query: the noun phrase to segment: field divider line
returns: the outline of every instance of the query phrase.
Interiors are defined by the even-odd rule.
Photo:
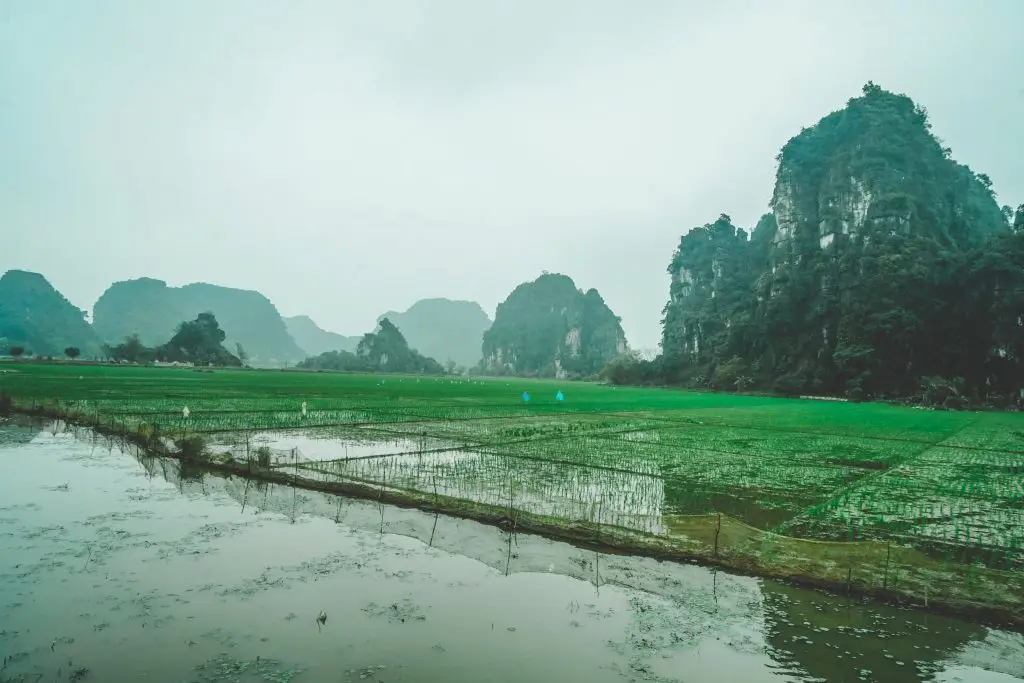
[[[806,509],[799,514],[778,525],[773,531],[780,533],[785,533],[785,528],[790,527],[794,524],[809,518],[811,514],[827,507],[830,503],[837,502],[843,496],[876,480],[885,476],[908,461],[919,457],[933,448],[942,447],[943,442],[954,437],[968,429],[978,422],[981,418],[976,418],[950,434],[944,436],[914,453],[895,459],[894,463],[887,469],[869,473],[829,493],[828,498]]]
[[[386,424],[417,423],[444,421],[451,422],[516,419],[533,416],[546,417],[557,415],[588,415],[612,417],[622,419],[637,419],[637,414],[642,414],[646,419],[671,424],[670,430],[689,428],[703,429],[714,428],[726,428],[786,434],[872,440],[876,441],[936,445],[931,441],[906,437],[840,433],[814,430],[791,429],[724,422],[706,423],[694,423],[691,418],[675,419],[656,414],[680,409],[671,407],[653,409],[638,407],[636,411],[609,410],[588,410],[581,408],[555,407],[536,409],[528,409],[504,403],[498,404],[483,404],[445,403],[435,406],[457,409],[501,408],[509,411],[504,415],[491,415],[460,417],[427,417],[415,412],[383,406],[354,408],[349,407],[322,409],[329,411],[338,410],[408,416],[416,419],[390,421]],[[1024,450],[997,449],[978,446],[946,444],[945,448],[1011,455],[1024,455]],[[263,409],[254,411],[240,409],[221,411],[206,411],[210,413],[233,414],[290,412],[284,409]],[[118,412],[119,415],[141,416],[154,413],[138,412]],[[966,426],[942,438],[946,440],[963,431]],[[207,430],[211,433],[225,431],[244,431],[240,430]],[[331,423],[324,426],[340,426],[346,423]],[[351,424],[355,426],[373,423],[361,422]],[[161,413],[156,414],[176,415],[178,413]]]
[[[906,437],[884,436],[878,436],[870,434],[848,434],[810,430],[787,429],[763,426],[740,425],[727,423],[698,423],[655,416],[650,416],[649,420],[672,423],[674,426],[666,428],[668,432],[687,428],[702,429],[719,429],[726,428],[787,434],[870,440],[874,441],[908,443],[919,445],[925,445],[929,448],[940,447],[956,450],[974,451],[1010,455],[1024,455],[1024,450],[1015,450],[997,449],[980,446],[972,446],[949,444],[944,445],[941,443],[959,434],[969,427],[974,425],[980,418],[973,421],[949,434],[942,436],[939,442],[935,442],[923,439],[914,439]],[[608,413],[609,416],[624,416],[620,413]]]

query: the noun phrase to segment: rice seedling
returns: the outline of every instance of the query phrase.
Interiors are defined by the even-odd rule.
[[[392,377],[384,385],[375,377],[324,373],[258,372],[190,373],[174,369],[38,366],[0,377],[0,396],[9,396],[13,407],[47,412],[132,435],[144,444],[163,443],[194,459],[207,451],[223,453],[253,469],[288,471],[290,477],[366,483],[380,490],[409,491],[508,509],[510,514],[537,514],[595,526],[616,526],[653,534],[664,534],[673,515],[706,515],[715,551],[728,552],[729,532],[720,520],[725,516],[773,534],[824,541],[876,540],[910,547],[959,563],[978,562],[997,569],[1020,570],[1024,565],[1024,415],[916,411],[878,404],[853,404],[609,387],[538,380]]]

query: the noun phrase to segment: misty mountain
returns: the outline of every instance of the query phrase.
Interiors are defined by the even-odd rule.
[[[426,356],[435,358],[442,363],[452,359],[459,366],[474,367],[481,359],[481,346],[484,332],[491,327],[491,319],[476,302],[448,300],[443,297],[419,300],[403,313],[390,311],[378,317],[378,322],[386,318],[400,330],[410,346]]]
[[[63,357],[65,348],[77,347],[85,358],[100,353],[100,343],[86,319],[87,313],[74,306],[41,274],[18,270],[8,270],[0,279],[0,353],[7,353],[11,346],[22,346],[26,352],[41,356]]]
[[[497,309],[494,325],[484,334],[482,368],[487,373],[553,377],[589,377],[597,374],[612,359],[627,350],[626,340],[618,317],[612,312],[595,288],[585,293],[577,288],[572,279],[565,275],[545,273],[536,280],[518,285]]]
[[[147,346],[159,346],[172,337],[181,321],[194,320],[200,313],[209,312],[214,314],[226,336],[225,346],[233,352],[240,343],[246,352],[250,363],[256,366],[276,366],[302,359],[305,355],[288,332],[284,321],[275,306],[263,295],[258,292],[202,283],[191,284],[180,287],[169,287],[161,280],[142,278],[113,284],[103,294],[94,306],[94,327],[98,336],[106,343],[119,343],[128,335],[138,333],[141,342]]]
[[[300,347],[305,351],[307,355],[314,356],[330,351],[345,351],[354,352],[362,336],[346,336],[321,329],[309,316],[301,315],[283,318],[288,332]]]
[[[445,373],[441,364],[431,357],[427,357],[411,347],[399,329],[385,317],[380,319],[376,330],[361,337],[354,352],[345,350],[329,351],[304,360],[297,366],[308,369],[356,372],[426,374],[437,375]]]

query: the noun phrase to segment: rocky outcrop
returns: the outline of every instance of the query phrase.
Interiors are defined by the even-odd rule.
[[[568,378],[595,376],[613,358],[627,350],[626,340],[618,318],[608,307],[595,288],[584,292],[576,288],[572,279],[564,275],[546,273],[535,281],[519,285],[498,308],[493,326],[483,336],[483,370],[487,373]]]
[[[1009,232],[1008,213],[996,204],[989,179],[952,160],[950,152],[932,135],[925,110],[904,95],[892,94],[869,82],[862,95],[790,140],[781,150],[771,210],[749,235],[724,216],[683,236],[668,270],[672,279],[662,338],[668,372],[681,381],[725,389],[756,384],[788,393],[848,392],[852,395],[912,393],[923,374],[948,374],[956,364],[953,351],[936,344],[936,334],[957,334],[947,326],[966,289],[957,286],[955,273],[971,254]]]

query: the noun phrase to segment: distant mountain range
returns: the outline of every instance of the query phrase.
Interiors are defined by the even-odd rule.
[[[348,336],[325,330],[306,314],[283,318],[272,302],[259,292],[203,283],[172,287],[160,279],[142,278],[112,284],[94,305],[92,325],[87,321],[88,313],[76,308],[40,274],[11,269],[0,280],[0,355],[14,346],[21,346],[27,354],[61,356],[69,345],[80,349],[82,357],[101,356],[104,344],[118,345],[134,333],[145,346],[156,347],[167,342],[182,322],[193,320],[201,313],[212,312],[227,336],[224,345],[232,354],[240,344],[252,365],[259,367],[279,367],[330,351],[355,351],[363,335]],[[492,325],[490,319],[477,303],[434,298],[417,302],[403,313],[389,311],[377,319],[387,317],[402,333],[411,347],[443,363],[450,360],[461,366],[472,367],[480,360],[483,333]]]

